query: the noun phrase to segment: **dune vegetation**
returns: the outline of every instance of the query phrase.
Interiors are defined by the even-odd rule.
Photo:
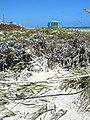
[[[50,120],[65,120],[64,116],[70,115],[69,111],[74,109],[74,107],[77,112],[78,116],[82,118],[82,120],[86,120],[82,116],[78,111],[86,115],[88,120],[89,120],[90,108],[90,32],[88,31],[71,30],[67,29],[63,29],[35,28],[26,28],[16,27],[12,25],[8,25],[4,26],[0,25],[0,120],[7,120],[11,119],[12,120],[16,119],[23,120],[47,120],[49,115]],[[70,100],[68,104],[66,104],[68,100]],[[65,104],[67,106],[64,106],[64,102]],[[60,96],[64,96],[63,98]]]

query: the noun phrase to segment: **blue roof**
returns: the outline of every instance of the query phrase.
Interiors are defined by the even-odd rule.
[[[58,23],[60,21],[54,20],[49,21],[52,22],[57,22]]]

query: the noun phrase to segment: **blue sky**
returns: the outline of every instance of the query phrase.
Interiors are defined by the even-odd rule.
[[[30,27],[46,27],[48,22],[48,21],[52,20],[56,20],[60,21],[60,26],[66,26],[64,27],[73,26],[90,26],[90,13],[86,13],[83,9],[84,8],[90,8],[90,0],[0,0],[0,22],[2,21],[2,17],[4,13],[5,21],[7,23],[11,21],[15,22],[15,23]]]

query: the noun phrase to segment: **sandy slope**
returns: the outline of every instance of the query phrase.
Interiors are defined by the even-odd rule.
[[[90,115],[89,112],[83,112],[79,109],[80,103],[79,94],[75,95],[69,96],[65,96],[52,97],[36,99],[31,99],[21,100],[11,101],[9,105],[8,103],[6,106],[7,107],[9,111],[15,112],[16,114],[15,116],[7,117],[2,117],[6,114],[4,112],[0,113],[0,118],[2,118],[4,119],[0,119],[1,120],[88,120],[90,119]],[[34,71],[28,71],[27,69],[23,70],[18,78],[19,82],[21,80],[27,80],[31,82],[34,82],[38,84],[38,81],[42,81],[41,84],[44,85],[48,86],[48,89],[50,86],[50,90],[49,90],[43,95],[51,94],[64,93],[68,93],[72,90],[70,89],[66,90],[68,91],[60,91],[60,86],[61,84],[59,79],[57,78],[60,77],[67,77],[73,75],[68,71],[64,70],[58,66],[56,66],[56,68],[52,70],[47,68],[45,64],[47,63],[45,62],[42,66],[38,61],[34,64],[37,64],[37,66],[35,66]],[[47,108],[48,112],[46,112],[45,113],[46,108],[41,110],[44,111],[44,113],[38,116],[38,114],[33,112],[40,112],[40,109],[44,107],[47,106]],[[54,82],[54,79],[58,79],[59,82],[58,83]],[[42,70],[44,71],[36,71],[40,68],[44,69]],[[33,74],[31,76],[27,76],[28,72],[29,73]],[[40,94],[36,92],[35,94],[39,96],[40,96],[41,92]],[[48,81],[48,84],[43,82],[44,81]],[[72,92],[73,92],[77,91],[73,89]],[[42,91],[42,93],[44,92],[46,91]]]

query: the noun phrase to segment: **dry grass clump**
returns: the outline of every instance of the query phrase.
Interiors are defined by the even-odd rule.
[[[23,29],[23,27],[12,24],[0,24],[0,30],[6,31],[19,30]]]

